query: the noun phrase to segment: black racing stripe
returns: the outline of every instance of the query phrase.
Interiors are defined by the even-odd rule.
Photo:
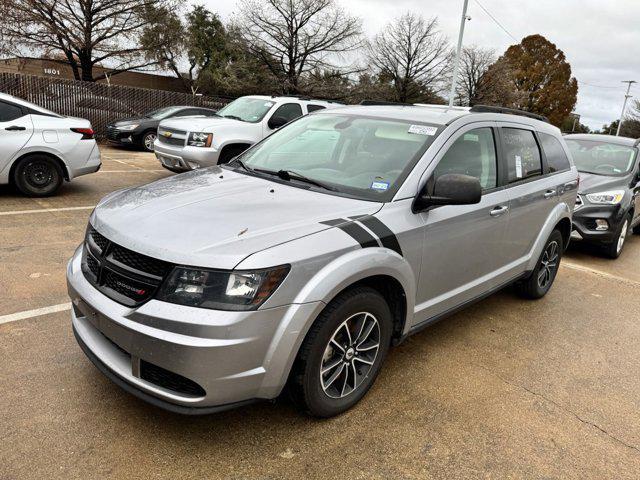
[[[396,251],[399,255],[403,255],[401,247],[395,234],[381,221],[377,218],[372,216],[359,216],[355,217],[350,217],[350,218],[358,221],[363,224],[379,237],[383,246],[392,250]]]
[[[362,227],[353,222],[343,219],[335,219],[321,222],[323,224],[339,228],[350,236],[360,244],[362,248],[375,247],[380,246],[373,236]]]

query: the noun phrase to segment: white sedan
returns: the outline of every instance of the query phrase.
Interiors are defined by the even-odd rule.
[[[78,176],[95,172],[100,169],[101,163],[99,150],[95,138],[95,133],[89,121],[84,119],[62,116],[10,95],[0,93],[0,184],[14,184],[23,194],[36,197],[53,195],[65,180],[69,181]]]

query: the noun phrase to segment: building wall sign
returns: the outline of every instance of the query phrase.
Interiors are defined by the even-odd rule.
[[[61,74],[60,70],[52,68],[48,68],[46,67],[44,68],[43,69],[44,73],[48,75],[60,76]]]

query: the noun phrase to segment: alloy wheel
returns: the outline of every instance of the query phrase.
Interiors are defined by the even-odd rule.
[[[144,144],[146,149],[149,150],[154,150],[154,143],[156,139],[156,134],[152,133],[150,133],[144,136]]]
[[[557,269],[559,256],[559,246],[556,241],[552,241],[546,247],[541,259],[541,263],[538,275],[538,285],[543,289],[547,287],[552,280],[555,270]]]
[[[375,316],[367,312],[359,312],[346,319],[334,332],[326,347],[322,358],[320,370],[320,379],[322,388],[325,394],[332,398],[343,398],[357,390],[369,373],[376,359],[380,346],[380,326]]]
[[[629,222],[626,219],[623,225],[622,230],[618,238],[617,247],[616,251],[619,255],[621,252],[625,242],[628,231]]]

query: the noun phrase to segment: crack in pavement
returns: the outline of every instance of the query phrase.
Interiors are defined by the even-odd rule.
[[[506,384],[516,388],[521,389],[537,397],[541,398],[545,401],[553,405],[564,412],[572,416],[582,423],[590,426],[596,429],[618,443],[628,448],[640,453],[640,449],[634,445],[628,443],[609,432],[593,422],[584,419],[574,412],[564,406],[540,393],[530,389],[523,385],[512,382],[504,378],[483,365],[475,364],[470,364],[484,370]]]

